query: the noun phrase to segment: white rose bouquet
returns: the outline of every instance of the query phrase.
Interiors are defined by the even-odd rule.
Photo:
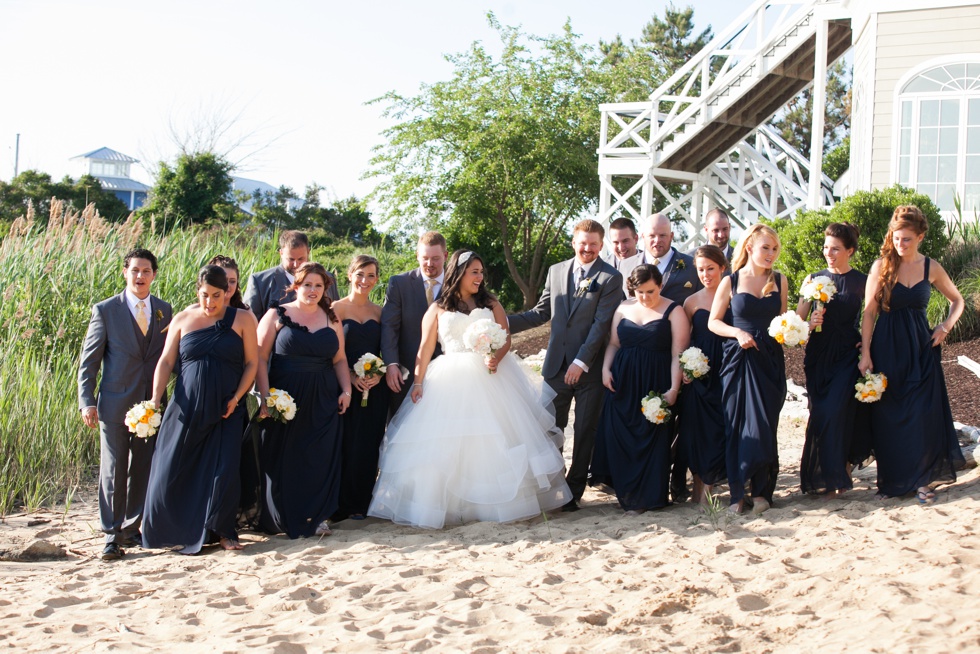
[[[483,355],[487,366],[496,352],[505,346],[507,341],[507,333],[495,320],[484,318],[475,321],[467,327],[462,338],[464,345],[473,352]],[[492,374],[494,370],[488,370]]]
[[[816,310],[821,310],[824,304],[832,299],[837,292],[837,288],[831,278],[826,276],[821,275],[813,278],[808,277],[801,286],[800,293],[801,298],[808,301],[816,302]],[[822,331],[822,326],[818,325],[815,330],[818,333]]]
[[[360,379],[383,376],[387,371],[387,367],[381,358],[369,352],[362,355],[354,364],[353,369],[356,376]],[[362,396],[360,406],[366,408],[370,389],[367,389],[362,392]]]
[[[280,389],[270,388],[269,394],[265,399],[266,406],[272,419],[285,423],[293,419],[296,415],[297,407],[294,400],[288,392]]]
[[[779,343],[791,347],[806,344],[809,334],[809,325],[793,311],[788,311],[772,320],[768,329],[768,333]]]
[[[162,412],[156,408],[152,402],[148,401],[144,401],[136,404],[126,413],[124,421],[130,432],[135,433],[137,437],[146,439],[156,434],[162,420]]]
[[[887,377],[882,373],[874,373],[868,372],[858,380],[855,386],[855,398],[864,403],[871,403],[879,401],[887,386]]]
[[[670,418],[671,412],[663,395],[651,392],[641,400],[641,411],[648,421],[658,425],[666,423]]]
[[[701,349],[697,347],[689,347],[680,354],[679,359],[683,372],[689,379],[697,379],[706,376],[710,370],[708,359]]]

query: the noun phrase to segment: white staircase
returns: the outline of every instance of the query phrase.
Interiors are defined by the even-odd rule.
[[[851,47],[851,24],[838,0],[758,0],[693,58],[652,93],[648,102],[607,104],[600,107],[602,114],[599,154],[600,220],[607,221],[624,214],[639,220],[653,214],[655,199],[658,211],[678,214],[693,226],[692,236],[700,233],[701,217],[714,205],[727,209],[737,224],[748,225],[760,217],[790,216],[806,204],[810,163],[764,125],[777,110],[813,81],[820,21],[824,22],[828,66]],[[820,197],[833,201],[825,191]],[[821,179],[821,187],[830,181]]]

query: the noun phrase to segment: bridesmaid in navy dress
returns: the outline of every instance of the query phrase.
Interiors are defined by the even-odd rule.
[[[860,352],[859,317],[864,299],[867,276],[851,267],[848,261],[857,249],[859,229],[851,223],[832,223],[826,228],[823,250],[827,268],[812,274],[808,279],[824,275],[833,281],[838,292],[818,311],[809,300],[800,299],[796,313],[804,320],[809,319],[811,330],[804,357],[804,367],[809,405],[809,416],[801,463],[801,491],[834,497],[853,487],[850,471],[852,465],[862,463],[870,454],[870,425],[867,419],[868,408],[855,399],[855,384],[859,376],[857,368]]]
[[[255,320],[251,313],[226,306],[227,276],[221,267],[209,265],[202,268],[197,281],[198,304],[178,313],[169,327],[165,348],[154,375],[153,403],[159,404],[178,359],[180,364],[172,401],[166,409],[158,435],[148,486],[142,542],[146,548],[180,546],[182,553],[197,553],[205,543],[217,538],[224,549],[241,550],[236,531],[236,516],[239,499],[239,467],[241,432],[244,416],[244,398],[252,386],[257,366]]]
[[[384,377],[369,377],[362,380],[351,372],[352,385],[355,391],[350,407],[343,416],[343,440],[339,519],[347,517],[357,520],[364,519],[371,501],[373,488],[378,474],[379,450],[384,437],[388,410],[390,389],[383,383]],[[332,305],[343,326],[347,364],[352,367],[363,354],[370,353],[380,357],[381,325],[381,306],[370,301],[370,293],[378,283],[380,271],[377,259],[367,255],[357,255],[348,269],[348,278],[351,285],[349,294]],[[368,391],[367,406],[360,406],[364,391]]]
[[[263,506],[259,519],[259,528],[268,533],[286,533],[289,538],[330,534],[329,518],[337,511],[339,501],[342,427],[341,418],[351,400],[350,382],[341,326],[334,313],[327,292],[331,279],[320,264],[308,262],[298,267],[292,289],[296,292],[296,300],[269,309],[259,324],[259,365],[256,386],[263,401],[258,415],[262,425],[260,455]],[[298,408],[293,419],[285,423],[272,420],[264,401],[271,388],[286,390],[293,398]]]
[[[690,325],[679,305],[661,295],[662,275],[656,266],[644,264],[635,267],[628,280],[627,287],[634,298],[621,303],[613,318],[610,341],[605,353],[602,371],[603,384],[608,390],[603,404],[590,471],[592,485],[607,484],[614,488],[621,507],[631,515],[667,506],[670,475],[672,429],[671,420],[659,425],[649,422],[641,411],[641,400],[651,391],[664,394],[668,405],[675,405],[681,384],[681,371],[678,356],[687,346],[690,336]]]
[[[745,493],[751,489],[752,512],[761,514],[771,505],[778,472],[777,427],[786,392],[785,362],[782,348],[767,331],[772,319],[787,310],[787,283],[785,277],[774,272],[772,266],[778,255],[780,246],[778,235],[768,226],[757,222],[744,234],[733,255],[733,275],[722,280],[714,299],[708,325],[711,331],[727,339],[723,345],[723,362],[720,372],[723,382],[723,404],[728,428],[727,471],[731,496],[730,510],[739,514],[745,509]]]
[[[690,346],[699,347],[708,359],[710,370],[707,376],[694,380],[684,377],[682,391],[680,395],[678,425],[681,441],[688,447],[688,464],[694,480],[694,501],[705,505],[713,486],[727,480],[726,457],[726,425],[722,401],[722,379],[720,375],[723,339],[708,329],[710,310],[719,284],[728,271],[729,264],[722,250],[713,244],[698,247],[694,256],[696,270],[704,288],[693,294],[684,302],[684,310],[692,326]]]
[[[918,249],[928,227],[925,217],[917,207],[909,205],[897,207],[890,221],[879,259],[872,266],[867,282],[865,311],[862,324],[861,373],[869,371],[884,373],[889,384],[878,402],[872,404],[873,445],[878,469],[878,496],[883,499],[915,492],[919,503],[928,504],[936,501],[932,483],[956,481],[955,471],[965,463],[955,432],[940,357],[941,345],[964,311],[964,300],[941,265],[919,253]],[[928,326],[926,313],[931,284],[951,302],[948,317],[933,329]]]

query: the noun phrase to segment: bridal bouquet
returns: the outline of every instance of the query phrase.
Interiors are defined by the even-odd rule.
[[[288,392],[280,389],[270,388],[269,393],[265,400],[266,406],[272,419],[285,423],[293,419],[295,416],[297,409],[295,402]]]
[[[831,278],[822,275],[805,280],[800,289],[800,297],[807,301],[816,302],[816,310],[821,310],[824,304],[832,299],[837,292],[837,288]],[[814,330],[818,333],[822,331],[822,325],[818,325]]]
[[[650,391],[646,397],[641,400],[641,411],[648,421],[658,425],[666,423],[670,418],[671,412],[663,395]]]
[[[161,423],[161,412],[149,401],[143,401],[138,403],[126,412],[124,421],[127,426],[129,431],[136,434],[140,438],[149,438],[156,434],[157,430]]]
[[[800,345],[805,345],[809,334],[809,325],[793,311],[788,311],[772,320],[768,329],[768,333],[779,343],[790,347]]]
[[[880,400],[881,396],[887,387],[887,377],[882,373],[874,373],[868,372],[858,380],[855,386],[856,393],[854,397],[863,403],[872,403]]]
[[[705,376],[710,370],[709,362],[706,356],[700,348],[696,347],[690,347],[681,353],[679,360],[684,374],[691,379],[696,379]]]
[[[380,377],[386,373],[387,367],[381,358],[369,352],[362,355],[355,363],[353,367],[354,372],[358,378],[363,379],[374,377]],[[366,408],[370,389],[367,389],[362,392],[362,396],[360,406]]]
[[[490,360],[498,350],[505,346],[507,341],[507,333],[494,319],[484,318],[475,321],[468,326],[463,335],[462,339],[465,346],[472,351],[484,356],[485,362],[489,365]],[[494,370],[488,370],[492,374]]]

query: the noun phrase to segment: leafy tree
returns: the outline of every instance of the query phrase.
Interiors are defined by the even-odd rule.
[[[851,99],[851,72],[842,59],[829,68],[826,91],[827,102],[825,106],[824,145],[825,153],[840,145],[850,131]],[[804,156],[809,158],[811,150],[812,118],[812,87],[808,87],[791,100],[771,121],[771,125],[778,130],[781,136]]]
[[[611,67],[604,66],[591,47],[580,45],[567,22],[561,34],[547,38],[522,35],[517,29],[501,26],[491,13],[488,20],[502,40],[502,54],[496,59],[477,42],[466,52],[446,58],[454,67],[452,79],[423,86],[418,95],[409,98],[393,91],[374,101],[386,104],[383,115],[398,122],[383,132],[385,143],[376,147],[368,176],[380,180],[371,197],[378,200],[394,228],[439,227],[451,242],[473,246],[492,261],[498,252],[503,270],[493,271],[499,277],[508,276],[519,291],[523,307],[534,305],[550,264],[566,252],[569,225],[594,207],[597,196],[596,172],[599,125],[598,103],[610,100]]]
[[[34,170],[26,170],[8,183],[0,180],[0,221],[8,223],[25,214],[29,203],[34,205],[37,221],[47,223],[51,197],[67,202],[70,209],[81,210],[88,204],[93,204],[101,216],[111,221],[124,220],[129,213],[128,207],[113,194],[104,190],[99,180],[89,175],[84,175],[76,181],[67,176],[59,182],[54,182],[49,174]]]
[[[827,176],[836,181],[849,169],[850,161],[850,137],[848,136],[842,140],[841,144],[836,147],[826,154],[823,160],[823,171]]]
[[[214,220],[228,221],[238,216],[231,192],[233,183],[231,175],[233,167],[227,160],[211,152],[199,152],[194,154],[180,154],[173,168],[164,162],[160,163],[156,183],[151,192],[149,203],[139,210],[139,215],[153,216],[159,225],[168,228],[176,224],[187,224],[202,223]]]

